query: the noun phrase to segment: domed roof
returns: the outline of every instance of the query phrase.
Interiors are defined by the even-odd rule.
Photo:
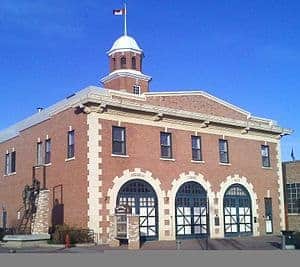
[[[139,46],[135,40],[135,39],[129,36],[125,35],[123,35],[115,41],[112,47],[108,52],[108,54],[110,54],[119,50],[122,51],[127,50],[142,53],[143,51]]]

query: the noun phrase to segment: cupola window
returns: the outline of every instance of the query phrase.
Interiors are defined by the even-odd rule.
[[[121,57],[121,69],[127,68],[126,67],[126,58],[125,57]]]
[[[133,94],[135,94],[139,95],[140,93],[140,86],[136,85],[134,85],[133,88]]]
[[[136,70],[136,58],[134,57],[132,57],[132,69]]]

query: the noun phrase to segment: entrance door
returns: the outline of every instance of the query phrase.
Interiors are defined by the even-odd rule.
[[[151,186],[146,182],[142,180],[132,180],[123,185],[118,194],[117,201],[117,206],[122,205],[127,205],[131,206],[132,210],[132,214],[139,215],[140,219],[140,237],[142,241],[149,240],[154,240],[158,239],[158,203],[156,194]]]
[[[272,198],[265,198],[265,218],[266,232],[267,234],[271,234],[273,233],[273,229],[272,214]]]
[[[176,195],[175,203],[176,217],[176,237],[179,239],[202,238],[206,237],[209,233],[208,232],[208,207],[207,194],[201,185],[195,182],[187,182],[180,187]]]
[[[242,186],[238,184],[234,184],[228,188],[224,196],[223,206],[224,210],[224,229],[225,237],[240,236],[245,236],[252,235],[252,217],[251,200],[248,191]]]

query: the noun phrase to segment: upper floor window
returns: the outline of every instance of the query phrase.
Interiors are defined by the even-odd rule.
[[[120,64],[121,69],[127,68],[126,67],[126,58],[125,57],[121,57]]]
[[[125,128],[123,127],[112,126],[112,154],[122,155],[126,155],[126,135]]]
[[[202,159],[201,142],[201,137],[199,136],[191,136],[192,153],[192,160],[197,161],[201,161]]]
[[[116,68],[116,59],[114,58],[112,58],[112,70],[115,70]]]
[[[51,139],[47,139],[45,142],[45,164],[49,164],[51,161]]]
[[[262,165],[264,167],[270,167],[270,161],[269,146],[267,145],[262,145],[261,148]]]
[[[134,69],[135,71],[136,67],[136,58],[134,57],[132,57],[132,69]]]
[[[67,157],[68,159],[73,158],[74,158],[75,154],[75,132],[76,131],[72,130],[68,132],[68,136],[67,153]]]
[[[139,95],[140,93],[140,86],[136,85],[134,85],[133,88],[133,94],[135,94]]]
[[[228,141],[223,139],[220,139],[219,142],[219,151],[220,163],[229,163],[229,159],[228,146]]]
[[[38,142],[37,145],[37,165],[42,165],[43,163],[42,147],[42,142]]]
[[[286,185],[287,200],[288,208],[288,213],[300,213],[300,183],[290,183]]]
[[[172,146],[171,133],[163,132],[161,132],[160,135],[161,153],[161,158],[172,158]]]
[[[16,153],[14,150],[13,152],[7,153],[6,152],[5,159],[5,175],[12,174],[10,173],[15,173],[16,171]]]

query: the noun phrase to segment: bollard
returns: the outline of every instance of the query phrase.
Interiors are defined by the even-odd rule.
[[[66,234],[65,241],[65,248],[70,248],[71,247],[70,243],[70,239],[69,234]]]
[[[176,240],[176,249],[179,250],[181,249],[181,241],[180,240]]]

